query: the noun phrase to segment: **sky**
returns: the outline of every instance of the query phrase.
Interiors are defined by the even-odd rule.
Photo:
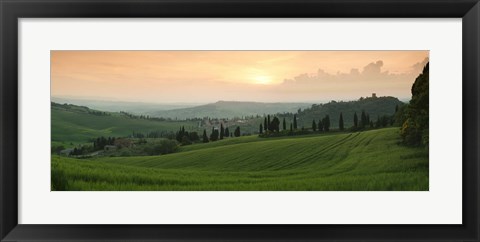
[[[85,99],[162,103],[208,103],[220,101],[295,102],[323,102],[333,100],[355,100],[375,93],[379,96],[393,96],[407,101],[411,96],[411,86],[429,59],[429,51],[51,51],[51,96]]]

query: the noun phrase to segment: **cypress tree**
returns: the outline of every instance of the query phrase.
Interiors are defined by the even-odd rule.
[[[240,132],[240,128],[238,125],[237,128],[236,128],[234,133],[235,137],[239,137],[241,133]]]
[[[223,136],[228,137],[230,136],[229,128],[227,126],[225,129],[225,135]]]
[[[225,131],[223,125],[224,124],[221,124],[220,131],[220,139],[221,141],[224,137]]]
[[[324,128],[322,121],[323,120],[319,120],[318,123],[317,127],[319,132],[322,132]]]
[[[329,115],[326,115],[325,117],[325,121],[323,123],[324,129],[327,133],[329,131],[330,125],[330,120]]]
[[[209,141],[208,137],[207,136],[206,130],[204,128],[203,137],[203,143],[208,143]]]
[[[270,131],[275,132],[273,131],[279,132],[280,128],[280,120],[276,117],[274,117],[269,126],[270,127]]]
[[[265,116],[264,123],[263,127],[265,132],[268,130],[268,126],[267,119]]]
[[[290,123],[290,131],[293,131],[293,125],[294,124]]]
[[[315,120],[313,120],[312,123],[312,130],[315,132],[317,130],[317,126]]]
[[[260,124],[259,129],[259,133],[262,134],[263,133],[263,129],[262,124]]]
[[[293,125],[293,127],[296,131],[297,127],[297,123],[296,114],[294,114]]]
[[[339,130],[343,131],[344,129],[344,124],[343,115],[344,114],[340,113],[339,122]]]
[[[360,126],[361,128],[365,128],[366,124],[367,124],[367,120],[366,115],[364,111],[365,110],[362,110],[361,117],[361,122]]]
[[[214,129],[214,127],[212,127],[212,132],[210,136],[210,140],[213,141],[219,140],[218,139],[219,134],[218,130]]]
[[[267,128],[269,131],[273,131],[273,127],[271,127],[270,115],[267,115]]]
[[[354,126],[355,128],[358,127],[358,118],[356,112],[354,114]]]
[[[286,130],[286,122],[284,117],[283,120],[283,130]]]

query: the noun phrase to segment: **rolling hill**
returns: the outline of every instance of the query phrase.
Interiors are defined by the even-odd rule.
[[[208,117],[215,118],[230,118],[246,116],[254,116],[258,115],[262,116],[263,114],[274,113],[295,112],[300,108],[308,107],[312,104],[302,103],[271,103],[249,102],[223,101],[219,101],[214,103],[203,105],[187,108],[150,112],[149,115],[156,117],[173,118],[171,119],[179,118],[177,119],[198,118]]]
[[[353,126],[353,121],[354,113],[356,112],[359,119],[363,109],[370,117],[373,122],[377,121],[377,117],[385,116],[391,116],[395,114],[395,109],[397,105],[400,107],[406,104],[394,97],[368,97],[366,98],[360,98],[359,100],[351,101],[333,101],[323,104],[315,104],[308,108],[301,110],[297,115],[298,121],[300,126],[311,127],[312,120],[318,120],[326,115],[330,115],[331,127],[335,129],[338,128],[340,112],[343,115],[345,127],[349,127]]]
[[[191,130],[197,128],[197,122],[193,121],[159,121],[143,119],[137,119],[129,117],[120,113],[103,112],[85,107],[73,105],[66,105],[52,103],[51,114],[51,141],[60,143],[64,142],[83,143],[92,138],[103,136],[121,137],[130,135],[134,132],[169,131],[176,131],[182,125]]]
[[[393,115],[397,105],[404,105],[401,101],[393,97],[379,97],[377,98],[363,98],[357,101],[341,102],[334,101],[324,104],[276,103],[234,102],[220,101],[212,104],[180,109],[157,111],[155,115],[166,117],[173,117],[173,120],[167,120],[163,121],[133,118],[118,112],[106,112],[93,109],[88,107],[69,104],[62,104],[52,103],[51,115],[52,125],[52,142],[66,142],[81,143],[100,136],[124,137],[133,133],[131,132],[177,131],[180,126],[185,126],[186,130],[202,132],[204,128],[210,131],[211,125],[199,127],[199,121],[189,121],[175,120],[175,116],[179,119],[200,116],[218,117],[222,116],[227,117],[261,115],[257,118],[251,119],[242,123],[230,120],[228,126],[241,126],[243,132],[252,133],[258,132],[258,125],[263,122],[263,114],[273,114],[280,113],[280,117],[285,117],[288,128],[293,119],[293,114],[296,113],[298,121],[300,127],[310,128],[313,119],[318,120],[328,114],[331,120],[331,128],[336,129],[338,125],[338,117],[342,111],[346,128],[352,126],[354,112],[360,115],[362,109],[370,114],[371,120],[375,121],[377,116],[388,115]],[[215,125],[218,129],[219,124]]]
[[[253,136],[239,138],[237,142],[226,140],[208,144],[191,145],[191,149],[168,155],[143,157],[107,157],[82,160],[56,156],[52,157],[52,190],[122,190],[126,191],[167,190],[238,191],[259,190],[322,191],[331,190],[335,191],[404,190],[428,190],[428,151],[422,148],[412,148],[399,145],[399,137],[397,127],[354,133],[341,133],[301,137],[264,139]]]

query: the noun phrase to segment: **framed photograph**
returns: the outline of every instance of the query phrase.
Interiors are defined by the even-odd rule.
[[[0,135],[1,192],[0,241],[297,241],[424,241],[479,241],[479,105],[479,23],[480,7],[478,0],[354,1],[315,0],[311,1],[166,1],[162,0],[134,1],[45,0],[27,1],[0,1],[1,27]]]

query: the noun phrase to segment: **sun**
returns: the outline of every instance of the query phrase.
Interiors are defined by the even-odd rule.
[[[259,84],[266,85],[271,83],[272,81],[271,77],[270,76],[260,75],[258,76],[253,77],[253,79],[255,83],[255,84]]]

